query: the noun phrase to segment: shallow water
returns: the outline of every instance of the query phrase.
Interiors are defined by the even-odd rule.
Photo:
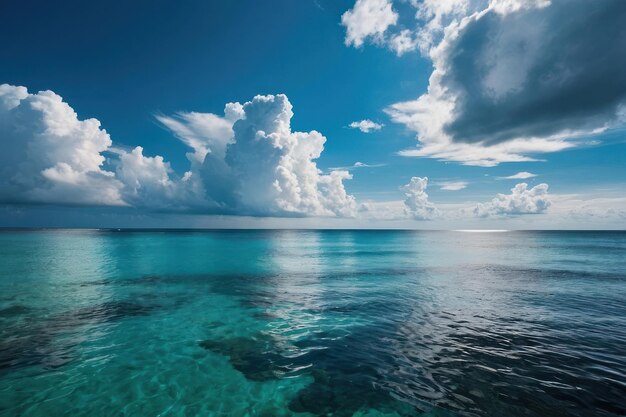
[[[283,231],[137,232],[57,230],[0,232],[0,416],[326,416],[625,416],[626,412],[626,232],[515,232],[493,233],[373,231]]]

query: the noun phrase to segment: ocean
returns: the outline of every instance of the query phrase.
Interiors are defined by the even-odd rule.
[[[227,231],[7,230],[0,232],[0,416],[371,416],[626,416],[626,232],[508,232],[476,233],[465,231]]]

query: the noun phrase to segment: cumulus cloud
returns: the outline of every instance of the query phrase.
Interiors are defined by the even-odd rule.
[[[357,121],[350,123],[349,127],[354,129],[358,129],[364,133],[369,133],[372,131],[381,130],[384,126],[384,124],[380,124],[372,121],[368,119],[364,119],[366,120]]]
[[[537,174],[529,173],[531,172],[522,171],[510,176],[500,177],[497,178],[500,179],[527,179],[539,176]]]
[[[466,181],[441,181],[436,184],[439,185],[440,189],[446,191],[456,191],[461,190],[466,188],[468,184]]]
[[[114,173],[103,169],[105,158],[102,153],[110,147],[112,142],[108,134],[96,119],[79,120],[73,109],[58,95],[49,90],[30,95],[25,87],[19,87],[3,84],[0,88],[0,139],[3,145],[3,151],[0,155],[0,199],[5,202],[26,203],[62,203],[69,201],[74,204],[126,205],[121,196],[122,184],[115,177]]]
[[[342,15],[341,22],[346,28],[345,44],[349,46],[361,47],[366,39],[370,38],[375,42],[383,42],[385,33],[389,27],[395,25],[398,19],[398,14],[393,10],[391,1],[387,0],[357,0],[353,8],[347,11]]]
[[[586,216],[589,220],[593,215],[597,218],[619,217],[624,211],[624,198],[588,200],[576,200],[569,196],[558,195],[552,196],[548,194],[548,185],[543,183],[529,189],[527,184],[521,183],[512,188],[510,194],[498,194],[491,201],[479,204],[466,202],[460,203],[432,204],[426,191],[429,181],[427,177],[413,177],[409,183],[399,189],[405,193],[405,200],[379,201],[363,201],[358,208],[359,218],[374,220],[432,220],[435,225],[447,227],[452,223],[459,226],[471,224],[482,227],[485,221],[508,219],[520,219],[526,215],[547,213],[549,207],[554,203],[556,211],[551,209],[547,217],[542,217],[543,221],[561,219],[568,216],[572,218]]]
[[[120,192],[123,199],[127,204],[136,207],[143,207],[158,210],[182,211],[195,207],[200,207],[204,205],[203,199],[188,186],[188,181],[191,173],[188,173],[181,178],[176,177],[169,163],[165,161],[163,157],[158,155],[153,157],[144,156],[142,146],[137,146],[131,152],[115,149],[110,150],[119,157],[113,163],[116,167],[115,176],[123,185]]]
[[[0,201],[7,203],[42,203],[145,207],[149,209],[214,213],[279,216],[352,216],[356,211],[356,201],[345,190],[343,182],[352,177],[346,170],[336,170],[325,176],[317,167],[315,161],[322,153],[326,138],[318,132],[292,132],[290,125],[293,108],[285,95],[256,96],[250,103],[227,103],[223,116],[199,113],[181,113],[171,117],[161,115],[157,118],[193,151],[186,154],[190,162],[190,169],[179,178],[162,156],[145,156],[141,145],[129,151],[113,146],[111,138],[96,119],[80,120],[72,108],[58,95],[48,90],[31,95],[25,87],[0,85],[0,139],[5,147],[0,157]],[[111,156],[105,165],[105,153]]]
[[[548,193],[548,185],[543,183],[529,189],[527,183],[520,183],[511,189],[511,194],[498,194],[491,202],[477,205],[474,210],[475,215],[481,217],[493,217],[510,215],[537,214],[545,212],[551,204]]]
[[[417,220],[429,220],[434,218],[437,214],[437,210],[433,204],[428,199],[428,195],[425,190],[426,190],[428,183],[428,177],[412,177],[409,183],[402,187],[402,191],[404,192],[406,198],[404,201],[405,209],[405,213],[409,216]]]
[[[0,84],[0,136],[5,150],[0,157],[0,201],[12,203],[25,203],[148,207],[154,209],[172,208],[179,209],[192,200],[183,197],[184,183],[172,176],[170,165],[160,156],[151,157],[143,155],[143,150],[140,146],[129,152],[113,147],[111,138],[96,119],[80,120],[70,105],[52,91],[43,91],[31,95],[26,88]],[[109,170],[105,168],[105,153],[111,154]]]
[[[564,150],[582,144],[581,137],[598,133],[623,123],[626,115],[626,59],[626,34],[623,23],[626,18],[626,3],[620,0],[587,1],[583,0],[452,0],[448,1],[424,0],[413,2],[419,27],[412,35],[422,53],[433,61],[434,70],[430,78],[427,92],[417,99],[391,105],[385,110],[394,122],[401,123],[417,133],[418,147],[400,152],[404,156],[435,158],[470,165],[493,166],[503,162],[534,161],[539,154]]]
[[[314,162],[322,153],[326,138],[317,131],[305,132],[292,132],[290,123],[293,116],[291,103],[285,95],[257,96],[246,104],[231,103],[226,106],[225,115],[196,114],[191,119],[188,114],[182,113],[173,118],[163,116],[159,119],[195,151],[187,157],[197,162],[192,168],[190,181],[203,190],[210,203],[222,211],[253,215],[291,215],[352,216],[356,209],[355,199],[344,190],[343,181],[352,178],[348,171],[334,171],[324,176]],[[205,157],[200,161],[202,153]]]

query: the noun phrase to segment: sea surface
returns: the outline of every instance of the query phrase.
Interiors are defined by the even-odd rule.
[[[0,232],[0,416],[369,416],[626,416],[626,232],[510,232],[490,233],[411,231],[164,231],[46,230]]]

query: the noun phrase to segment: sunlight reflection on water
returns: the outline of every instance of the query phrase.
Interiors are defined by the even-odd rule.
[[[372,416],[465,415],[550,416],[621,415],[626,412],[626,360],[622,352],[626,337],[625,233],[528,232],[482,233],[378,231],[320,231],[109,232],[91,231],[0,232],[0,416],[98,415],[295,415]]]

